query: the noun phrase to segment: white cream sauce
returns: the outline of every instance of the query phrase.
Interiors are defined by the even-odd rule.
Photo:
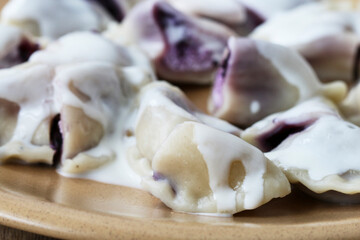
[[[97,147],[84,152],[85,154],[89,154],[91,156],[95,156],[114,155],[114,160],[96,169],[80,174],[70,174],[65,172],[60,168],[58,171],[59,174],[68,177],[89,179],[96,181],[110,184],[119,185],[142,189],[141,182],[141,177],[130,167],[126,157],[127,149],[135,144],[135,137],[128,137],[124,136],[124,130],[133,128],[132,124],[134,123],[135,119],[136,111],[130,108],[122,108],[122,117],[118,118],[114,124],[114,125],[118,126],[113,133],[105,135]]]
[[[49,64],[55,66],[62,64],[81,62],[98,61],[108,62],[118,66],[127,66],[132,65],[131,57],[126,49],[121,46],[114,43],[98,34],[90,32],[77,32],[68,34],[60,38],[56,41],[50,44],[44,50],[35,52],[28,61],[32,62]]]
[[[303,5],[291,11],[279,14],[270,19],[266,22],[255,29],[251,36],[253,38],[267,40],[284,46],[295,47],[321,38],[327,36],[343,34],[349,31],[349,29],[359,29],[358,16],[358,10],[347,9],[345,10],[331,8],[331,4],[324,1]]]
[[[43,50],[35,52],[29,59],[29,62],[49,64],[55,66],[66,64],[84,62],[91,62],[91,61],[112,63],[118,67],[136,66],[142,69],[150,75],[152,79],[155,79],[155,75],[152,68],[150,61],[143,52],[133,45],[125,47],[120,44],[117,44],[99,34],[90,32],[75,32],[66,35],[60,38],[56,41],[50,44]]]
[[[110,20],[110,17],[99,7],[84,0],[32,0],[30,4],[28,0],[12,0],[3,8],[1,20],[6,23],[23,23],[32,24],[34,23],[38,26],[41,36],[52,39],[55,39],[67,33],[82,30],[103,30]]]
[[[359,157],[360,155],[360,128],[335,116],[326,116],[321,118],[314,124],[305,131],[294,135],[288,138],[284,144],[284,147],[280,146],[272,151],[265,154],[268,158],[277,163],[283,168],[287,170],[292,169],[296,169],[307,170],[310,177],[314,180],[320,180],[327,176],[334,175],[341,175],[351,170],[356,171],[360,171]]]
[[[285,112],[271,116],[255,125],[261,131],[268,131],[272,125],[278,122],[284,122],[288,124],[294,124],[314,119],[318,119],[312,125],[305,130],[298,133],[293,134],[287,138],[276,148],[269,152],[265,153],[265,156],[285,170],[307,170],[310,177],[314,180],[320,180],[329,175],[340,175],[351,170],[360,170],[360,166],[358,158],[360,151],[360,128],[355,125],[345,121],[341,118],[335,106],[328,100],[321,98],[314,98],[303,103]]]
[[[51,84],[53,74],[53,69],[45,65],[38,65],[36,66],[28,67],[24,66],[1,71],[0,76],[0,94],[1,98],[17,103],[20,107],[20,111],[18,117],[17,124],[13,135],[11,141],[18,141],[23,142],[30,146],[32,138],[36,130],[40,123],[53,113],[52,105],[53,103],[52,97],[53,91]]]
[[[137,111],[135,98],[137,93],[132,87],[138,82],[138,90],[142,84],[148,83],[143,80],[139,80],[139,75],[142,71],[139,68],[137,72],[132,67],[130,71],[126,68],[123,69],[127,78],[119,79],[112,65],[103,63],[84,63],[79,66],[62,67],[62,74],[65,76],[57,75],[62,81],[63,86],[68,86],[69,81],[73,81],[80,78],[85,80],[79,82],[77,87],[85,94],[92,97],[90,101],[82,102],[66,89],[67,94],[60,90],[59,95],[61,98],[61,105],[65,104],[81,108],[90,117],[100,122],[106,131],[104,136],[96,147],[81,153],[94,157],[108,156],[113,160],[97,169],[81,174],[69,174],[60,169],[59,173],[65,176],[71,177],[84,178],[107,183],[140,188],[141,178],[131,168],[128,163],[126,156],[127,148],[135,144],[135,138],[132,136],[126,137],[126,131],[134,132],[136,115]],[[128,80],[136,77],[135,81]],[[56,89],[64,89],[58,87]]]
[[[202,155],[207,165],[209,176],[210,186],[213,192],[215,201],[217,202],[217,212],[236,212],[236,191],[229,186],[228,179],[232,162],[236,160],[240,160],[245,168],[246,175],[241,188],[245,194],[244,205],[244,209],[253,209],[259,205],[263,197],[263,186],[264,182],[263,175],[265,173],[266,165],[266,161],[262,153],[239,138],[229,134],[225,134],[214,129],[201,124],[194,123],[194,141]]]

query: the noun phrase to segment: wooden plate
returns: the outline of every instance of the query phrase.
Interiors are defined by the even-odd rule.
[[[165,206],[157,199],[145,192],[139,190],[99,183],[86,180],[64,178],[58,175],[54,169],[42,166],[2,165],[0,169],[0,224],[40,234],[59,238],[74,239],[206,239],[345,239],[360,237],[360,205],[338,205],[317,201],[296,190],[290,195],[282,199],[276,199],[262,207],[252,211],[246,211],[229,218],[212,217],[179,213],[174,212]],[[197,101],[198,89],[206,96],[207,92],[197,88],[197,90],[187,92],[202,109],[205,105],[205,101]],[[0,0],[0,7],[4,4],[5,0]]]
[[[242,212],[231,218],[212,217],[173,212],[154,197],[147,193],[139,190],[118,186],[109,185],[85,180],[64,178],[58,175],[53,168],[39,166],[3,165],[0,169],[0,223],[9,226],[36,233],[59,238],[74,239],[209,239],[345,239],[360,237],[360,205],[339,205],[321,202],[313,199],[296,190],[290,195],[282,199],[276,199],[265,205],[255,210]]]

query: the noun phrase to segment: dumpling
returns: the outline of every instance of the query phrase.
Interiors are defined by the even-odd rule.
[[[265,156],[270,159],[273,163],[282,169],[291,183],[300,183],[313,192],[319,194],[326,193],[324,196],[318,195],[318,197],[322,197],[327,200],[336,201],[336,198],[328,198],[327,192],[337,192],[338,202],[347,201],[352,201],[351,197],[360,193],[360,163],[358,159],[359,152],[360,132],[359,127],[342,119],[335,105],[330,101],[324,98],[314,98],[295,107],[287,111],[272,115],[248,128],[242,133],[242,138],[265,152]],[[340,194],[345,194],[346,198]]]
[[[311,64],[321,81],[327,81],[342,80],[350,83],[356,80],[353,75],[360,66],[359,60],[356,57],[360,40],[360,24],[359,7],[355,8],[349,3],[352,1],[320,1],[313,3],[303,5],[288,12],[275,16],[259,27],[251,34],[252,38],[265,40],[295,49]]]
[[[30,5],[27,0],[12,0],[2,9],[1,20],[2,22],[7,24],[14,25],[35,36],[42,37],[49,39],[55,39],[74,31],[82,31],[86,30],[101,31],[105,30],[111,21],[115,20],[122,20],[123,11],[119,1],[115,0],[111,1],[97,1],[93,0],[89,1],[85,0],[32,0]],[[110,9],[110,13],[106,12]]]
[[[345,85],[341,82],[337,82],[325,85],[320,83],[318,79],[310,67],[299,54],[292,50],[276,44],[244,38],[231,38],[228,42],[226,54],[221,66],[218,71],[209,101],[208,110],[215,116],[224,119],[240,126],[248,126],[270,114],[288,109],[305,100],[317,95],[324,95],[338,102],[344,98],[347,90]]]
[[[127,121],[127,117],[133,115],[134,99],[141,86],[146,84],[151,79],[145,74],[141,74],[140,69],[126,68],[117,68],[110,64],[102,63],[81,63],[77,64],[61,66],[56,69],[56,75],[54,79],[54,104],[56,109],[59,113],[58,126],[58,132],[60,145],[57,149],[61,154],[62,171],[68,173],[75,173],[84,172],[98,167],[117,158],[119,145],[121,145],[128,132],[133,132],[132,126]],[[134,82],[131,78],[140,78],[144,78]]]
[[[136,146],[130,150],[128,155],[132,166],[142,177],[142,184],[144,188],[160,199],[168,206],[177,211],[207,213],[232,214],[247,209],[253,209],[269,201],[273,198],[286,196],[290,191],[290,186],[284,175],[269,161],[265,158],[262,152],[245,142],[233,133],[240,131],[225,122],[219,125],[220,120],[216,120],[216,124],[204,123],[198,115],[196,110],[189,106],[186,100],[179,90],[163,83],[153,83],[144,88],[140,94],[140,107],[135,128]]]
[[[250,8],[245,4],[238,0],[225,0],[221,1],[213,0],[212,1],[206,0],[199,0],[195,1],[189,0],[167,0],[170,4],[178,10],[184,13],[202,18],[206,18],[217,22],[223,24],[227,26],[236,32],[241,35],[246,35],[259,25],[264,22],[264,17],[260,14]]]
[[[179,89],[162,82],[158,82],[146,87],[140,94],[140,103],[135,132],[140,151],[144,153],[147,158],[151,159],[159,147],[176,125],[186,121],[190,121],[201,122],[223,131],[225,131],[239,136],[241,132],[239,129],[226,122],[210,116],[206,115],[195,108],[194,106]],[[147,140],[152,138],[152,141]],[[157,130],[153,131],[155,127]]]
[[[0,108],[1,114],[0,137],[0,162],[5,162],[9,160],[21,160],[27,163],[40,163],[55,164],[60,161],[63,173],[76,173],[88,171],[115,159],[119,153],[118,148],[125,140],[129,132],[133,132],[132,125],[128,121],[134,113],[135,98],[140,88],[152,80],[147,73],[134,66],[120,68],[111,63],[91,61],[54,66],[38,63],[29,63],[5,70],[0,71]]]
[[[231,30],[224,26],[215,22],[209,20],[197,18],[183,14],[164,1],[146,1],[139,4],[128,14],[121,27],[110,30],[108,34],[114,42],[137,43],[152,61],[159,79],[167,80],[172,82],[185,83],[206,84],[211,83],[213,74],[221,59],[222,54],[229,36],[236,35]]]
[[[0,24],[0,69],[5,68],[11,67],[22,63],[27,61],[34,52],[40,49],[40,45],[33,40],[26,36],[18,29],[14,27]]]
[[[29,61],[33,63],[39,63],[48,64],[54,66],[76,63],[87,62],[105,62],[110,63],[118,67],[125,67],[134,66],[138,67],[141,72],[146,73],[153,79],[155,79],[155,75],[153,71],[152,66],[149,60],[143,52],[135,46],[123,46],[115,43],[107,39],[103,36],[97,33],[87,32],[74,32],[66,35],[51,43],[44,49],[35,53],[30,57]]]
[[[29,64],[0,71],[0,110],[1,114],[0,135],[1,142],[0,151],[0,162],[19,160],[29,163],[39,162],[43,163],[52,164],[54,151],[51,146],[50,137],[50,128],[52,119],[57,114],[53,111],[52,104],[52,81],[54,74],[54,70],[46,65],[33,65]]]

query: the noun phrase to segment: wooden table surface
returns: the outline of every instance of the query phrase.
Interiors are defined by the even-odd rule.
[[[7,227],[2,225],[0,225],[0,239],[22,240],[55,240],[55,238],[51,238],[39,235],[32,233],[27,232],[12,228]]]

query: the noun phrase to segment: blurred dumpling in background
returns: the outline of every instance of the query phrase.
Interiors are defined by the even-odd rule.
[[[33,35],[39,37],[43,37],[47,39],[55,39],[74,31],[82,31],[86,30],[97,31],[101,31],[105,30],[111,21],[121,21],[124,15],[125,7],[121,1],[115,0],[98,1],[94,0],[32,0],[30,4],[27,0],[10,0],[1,12],[1,22],[16,26]]]
[[[210,20],[197,18],[193,16],[183,14],[164,1],[144,1],[135,6],[129,13],[120,27],[112,29],[108,34],[109,38],[116,42],[124,42],[127,44],[137,44],[148,56],[152,62],[158,78],[177,83],[204,84],[208,84],[212,82],[214,73],[221,60],[222,55],[229,37],[236,34],[225,26]]]
[[[239,34],[244,36],[251,32],[254,28],[261,24],[264,20],[263,16],[258,14],[246,5],[242,4],[241,1],[235,0],[225,0],[221,1],[213,0],[210,1],[206,0],[200,0],[196,1],[188,0],[167,0],[170,4],[178,10],[184,13],[202,18],[206,18],[217,22],[225,25],[233,30]]]
[[[154,75],[151,63],[144,53],[140,49],[135,46],[124,46],[115,43],[104,37],[100,34],[91,32],[75,32],[66,35],[51,43],[43,50],[39,51],[32,55],[29,61],[35,63],[43,63],[55,66],[65,64],[84,62],[105,62],[113,64],[119,67],[133,66],[137,66],[142,70],[153,77]]]
[[[306,4],[292,10],[277,15],[270,19],[265,23],[257,28],[251,35],[252,38],[265,40],[296,49],[310,64],[314,69],[321,81],[327,81],[342,80],[350,84],[357,79],[355,75],[360,66],[358,54],[360,41],[360,5],[352,4],[351,1],[320,1],[315,3]]]

